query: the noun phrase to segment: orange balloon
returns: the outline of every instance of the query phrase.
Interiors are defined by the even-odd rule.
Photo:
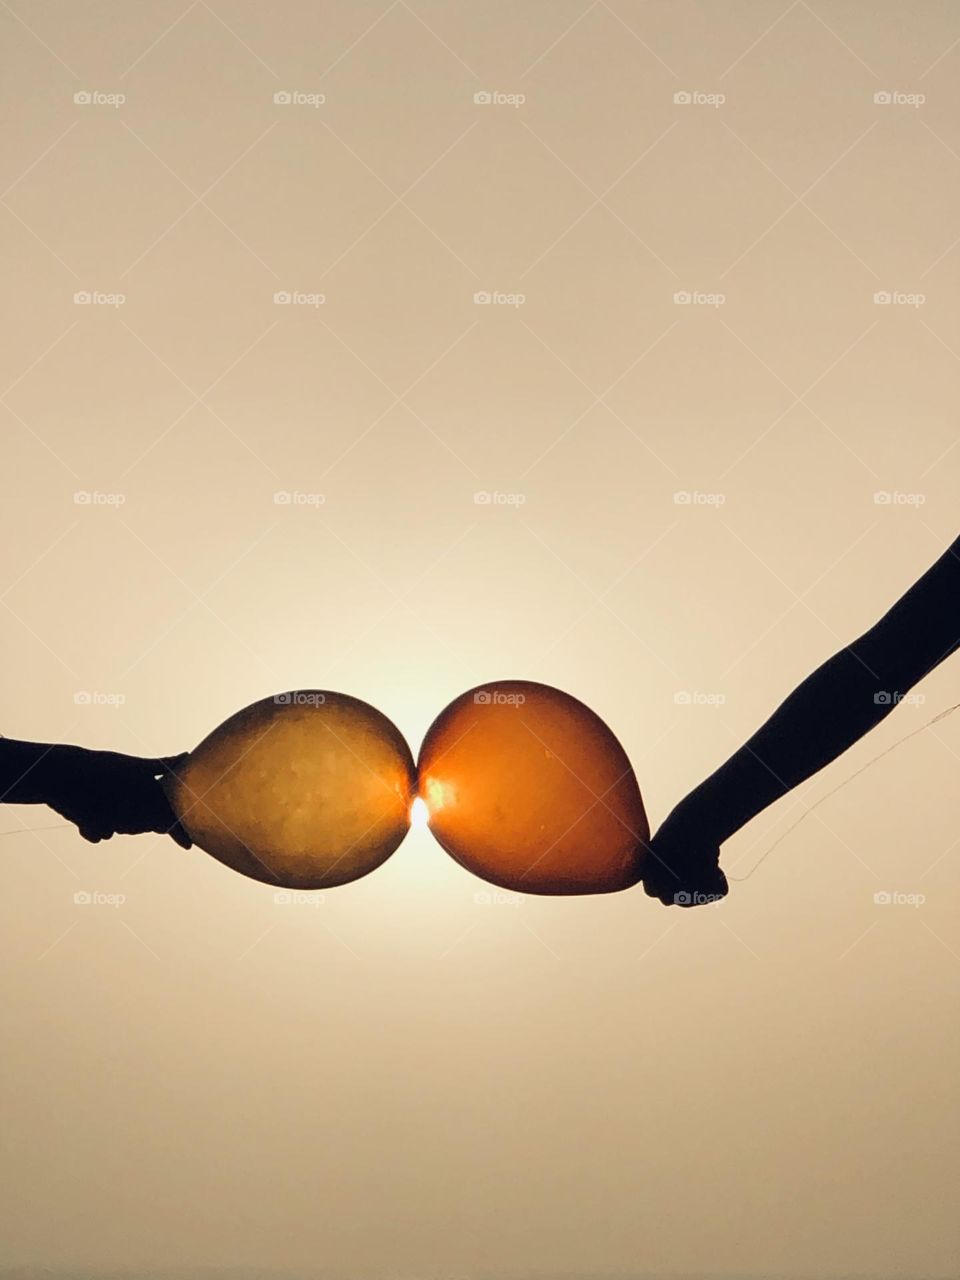
[[[348,695],[323,691],[299,691],[262,700],[234,714],[199,744],[169,787],[171,803],[182,825],[197,845],[234,870],[277,887],[308,889],[331,887],[358,879],[382,864],[399,845],[407,831],[416,771],[409,747],[395,726],[375,708]]]
[[[491,883],[519,892],[554,895],[604,893],[625,889],[640,880],[644,846],[650,834],[640,791],[631,764],[617,739],[600,718],[580,701],[550,686],[524,681],[500,681],[466,692],[449,705],[429,727],[418,758],[418,792],[428,810],[430,828],[444,849],[466,868]]]

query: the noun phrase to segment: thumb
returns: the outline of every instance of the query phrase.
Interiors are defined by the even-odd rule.
[[[189,850],[192,846],[192,840],[180,821],[177,820],[168,828],[166,832],[181,848]]]

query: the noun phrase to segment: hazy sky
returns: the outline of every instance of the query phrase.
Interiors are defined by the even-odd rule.
[[[451,697],[490,678],[533,678],[566,688],[605,717],[633,761],[654,826],[822,658],[867,627],[956,534],[960,357],[960,8],[954,2],[638,0],[277,0],[11,0],[3,5],[3,240],[8,323],[1,348],[4,457],[4,733],[154,754],[188,748],[240,706],[289,687],[342,689],[382,709],[413,745]],[[70,828],[2,837],[2,1264],[62,1267],[264,1266],[365,1276],[673,1273],[943,1276],[956,1274],[959,714],[912,741],[819,809],[720,907],[678,914],[633,891],[602,898],[483,903],[476,882],[419,830],[372,876],[307,903],[276,904],[271,889],[151,836],[86,846]],[[808,803],[958,697],[957,664],[944,666],[864,744],[729,842],[724,864],[741,876]],[[7,809],[2,829],[53,822],[45,810]]]

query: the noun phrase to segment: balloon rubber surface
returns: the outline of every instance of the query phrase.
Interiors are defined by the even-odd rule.
[[[418,792],[426,801],[431,829],[438,842],[463,866],[489,882],[519,892],[546,894],[592,894],[623,890],[640,880],[643,851],[650,833],[638,784],[624,749],[604,722],[582,702],[552,687],[525,681],[500,681],[463,693],[438,716],[426,734],[418,760]]]
[[[415,774],[411,751],[397,728],[375,708],[347,695],[323,691],[301,691],[262,700],[234,714],[198,745],[169,789],[174,810],[196,845],[240,873],[275,886],[304,889],[331,887],[358,879],[381,865],[399,845],[407,831]]]

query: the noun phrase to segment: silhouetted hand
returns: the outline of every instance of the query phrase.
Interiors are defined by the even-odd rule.
[[[667,906],[692,907],[718,901],[728,894],[728,883],[719,865],[719,846],[713,844],[700,833],[687,827],[682,818],[672,813],[661,826],[647,846],[643,881],[645,892]]]
[[[87,840],[95,843],[119,833],[128,834],[151,832],[170,835],[182,848],[189,849],[192,843],[171,808],[161,780],[173,772],[186,757],[144,758],[59,744],[48,751],[41,764],[45,803],[77,826],[81,835]]]

